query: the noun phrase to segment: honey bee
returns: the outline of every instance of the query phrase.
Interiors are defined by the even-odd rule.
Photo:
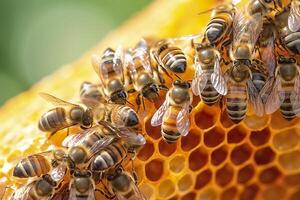
[[[125,200],[146,200],[146,199],[139,189],[137,185],[137,181],[134,176],[133,176],[127,172],[126,172],[120,167],[119,167],[111,173],[107,175],[109,194],[105,193],[102,194],[104,194],[106,198],[110,199]]]
[[[150,55],[148,51],[149,47],[145,40],[141,40],[138,44],[133,50],[129,50],[125,56],[126,68],[131,81],[133,85],[133,89],[131,92],[135,91],[138,92],[138,97],[137,95],[136,102],[139,107],[141,103],[140,96],[142,96],[142,103],[144,98],[145,98],[152,102],[158,98],[159,89],[164,89],[167,87],[160,83],[158,77],[154,75],[154,70],[151,65]],[[145,108],[144,104],[143,105]]]
[[[156,111],[151,120],[151,126],[157,126],[161,125],[161,133],[164,140],[168,143],[172,143],[176,141],[180,136],[185,136],[188,134],[190,126],[189,115],[189,110],[192,100],[192,93],[190,90],[190,85],[187,81],[177,80],[173,83],[173,86],[166,95],[166,99],[159,109]]]
[[[180,48],[176,45],[174,43],[175,40],[170,39],[168,40],[164,40],[160,41],[156,44],[154,48],[151,49],[151,53],[156,62],[159,66],[162,71],[168,76],[171,77],[170,73],[169,75],[169,71],[170,71],[176,75],[174,76],[179,76],[176,74],[181,74],[185,72],[187,67],[187,59],[185,54],[181,48]]]
[[[83,104],[90,108],[94,108],[98,106],[100,103],[104,103],[104,98],[102,94],[101,90],[99,86],[90,82],[85,81],[85,82],[82,83],[80,89],[80,99]]]
[[[258,59],[253,59],[252,61],[252,65],[251,63],[250,68],[252,76],[252,81],[258,93],[261,91],[264,86],[266,82],[268,77],[268,73],[265,66],[264,62]]]
[[[58,107],[52,109],[48,111],[42,115],[39,121],[38,126],[41,131],[50,132],[54,133],[55,132],[62,129],[79,124],[82,128],[87,128],[92,126],[93,122],[93,115],[91,110],[80,105],[70,103],[66,101],[60,99],[49,94],[43,93],[39,94],[45,99]]]
[[[226,82],[222,74],[220,67],[220,57],[219,53],[216,48],[211,45],[206,45],[198,44],[196,47],[196,52],[194,64],[195,64],[195,74],[194,78],[192,82],[192,90],[195,95],[200,95],[205,104],[211,105],[218,101],[220,95],[227,95],[227,87]]]
[[[140,120],[135,110],[130,107],[125,105],[115,104],[111,104],[107,103],[109,104],[100,104],[95,108],[93,109],[94,115],[94,117],[97,122],[102,121],[107,121],[118,127],[138,128]]]
[[[133,133],[128,130],[123,129],[120,133],[119,138],[121,139],[116,140],[109,145],[101,149],[92,161],[90,166],[92,171],[101,172],[106,171],[116,166],[120,165],[125,158],[129,155],[131,160],[135,159],[136,153],[146,142],[144,137],[140,134]],[[105,122],[107,126],[111,126]]]
[[[13,176],[20,178],[26,178],[38,176],[39,177],[46,173],[50,172],[53,167],[57,167],[61,162],[63,162],[65,155],[64,151],[60,149],[56,149],[54,150],[48,151],[37,154],[30,155],[24,158],[19,161],[14,168],[13,172]],[[48,159],[52,158],[51,161]]]
[[[271,13],[275,12],[275,14],[282,11],[282,10],[290,4],[291,0],[251,0],[247,7],[247,10],[250,15],[254,15],[259,13],[268,18],[272,18],[273,14]]]
[[[294,118],[299,115],[300,103],[300,75],[299,66],[294,58],[279,57],[278,62],[275,73],[275,77],[271,78],[265,85],[261,92],[261,96],[268,96],[264,100],[266,113],[270,114],[274,112],[279,108],[282,115],[285,119],[290,120]]]
[[[70,191],[69,195],[69,199],[73,199],[90,200],[94,200],[95,198],[95,189],[96,187],[94,181],[93,181],[91,172],[87,170],[81,170],[79,171],[75,171],[69,185],[69,191]]]
[[[288,25],[289,29],[293,32],[299,31],[300,27],[300,2],[297,0],[290,0],[292,1],[290,7],[290,13],[288,19]]]
[[[24,186],[23,186],[15,191],[10,198],[12,200],[37,200],[35,199],[47,200],[51,198],[54,195],[55,191],[64,177],[66,172],[66,167],[63,165],[59,165],[51,171],[51,173],[43,175],[42,177],[37,178],[28,184]]]
[[[92,64],[96,73],[98,74],[105,95],[109,102],[120,104],[125,104],[127,100],[127,94],[125,90],[126,86],[124,86],[124,78],[123,67],[124,61],[122,48],[118,47],[117,52],[110,48],[106,49],[102,57],[98,55],[92,55]]]

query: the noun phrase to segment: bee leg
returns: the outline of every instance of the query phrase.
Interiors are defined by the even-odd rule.
[[[159,85],[159,89],[161,90],[168,91],[169,89],[167,86],[163,85]]]
[[[193,107],[192,105],[189,105],[189,113],[192,111]]]
[[[142,96],[142,101],[144,112],[146,110],[145,105],[144,98]]]
[[[181,77],[176,74],[174,74],[176,77],[177,78],[180,80],[182,80]]]
[[[47,139],[47,140],[51,140],[51,138],[55,135],[57,131],[53,131],[55,132],[51,132],[51,133]]]
[[[141,105],[140,94],[138,94],[136,98],[137,110],[137,112],[139,112],[140,106]]]
[[[131,89],[126,92],[128,93],[133,93],[137,91],[135,89]]]

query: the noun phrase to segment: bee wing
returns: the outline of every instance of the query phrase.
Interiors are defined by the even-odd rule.
[[[69,193],[69,198],[67,199],[72,200],[76,200],[77,199],[76,194],[76,190],[73,186],[71,182],[70,184]]]
[[[219,57],[215,60],[214,68],[214,72],[211,75],[211,81],[213,86],[219,94],[224,95],[226,95],[228,90],[227,89],[227,85],[225,80],[223,76],[221,71]]]
[[[113,59],[113,68],[116,73],[116,74],[120,75],[123,81],[124,81],[123,66],[125,58],[124,48],[123,50],[122,46],[119,46],[116,50],[115,55]]]
[[[67,169],[68,168],[64,165],[66,164],[61,163],[63,164],[60,164],[51,171],[50,174],[51,177],[54,181],[59,182],[63,179],[66,173]]]
[[[270,76],[274,76],[275,69],[276,63],[274,48],[274,43],[275,39],[274,37],[270,37],[267,42],[267,44],[265,48],[263,49],[261,57],[262,61],[264,62],[267,67],[269,75]]]
[[[79,145],[87,138],[92,134],[96,132],[98,127],[97,126],[95,127],[80,131],[80,132],[75,134],[69,135],[63,140],[62,145],[63,147],[67,147],[67,148]]]
[[[299,74],[296,78],[293,91],[291,94],[291,97],[290,97],[293,108],[293,110],[299,118],[300,114],[300,78]]]
[[[151,125],[154,126],[158,126],[162,124],[163,118],[163,117],[168,109],[169,105],[168,99],[169,97],[169,91],[166,96],[166,100],[164,102],[160,107],[154,114],[151,120]]]
[[[103,138],[94,143],[90,149],[91,154],[90,157],[91,158],[93,156],[102,149],[110,145],[115,139],[115,137],[107,137]]]
[[[291,3],[290,11],[288,19],[288,26],[291,31],[294,32],[298,31],[300,28],[300,5],[298,1],[297,0],[293,0]]]
[[[269,95],[266,100],[265,106],[265,110],[266,114],[270,114],[276,111],[280,106],[284,99],[283,97],[284,93],[282,92],[280,92],[281,86],[281,82],[279,78],[277,78],[274,83],[271,93]]]
[[[195,95],[200,95],[200,94],[204,89],[206,85],[208,80],[206,75],[202,69],[200,63],[199,63],[197,58],[195,58],[195,76],[192,82],[192,87],[191,85],[192,90]]]
[[[243,12],[239,10],[236,10],[236,12],[234,12],[233,19],[233,42],[234,46],[239,40],[242,33],[245,32],[246,26],[246,18]]]
[[[39,93],[40,96],[47,101],[52,103],[53,105],[58,106],[67,106],[65,107],[69,106],[70,107],[77,106],[79,105],[73,104],[71,103],[58,98],[54,96],[47,93]]]
[[[249,23],[247,25],[247,30],[246,30],[250,36],[250,40],[252,47],[254,47],[261,32],[263,27],[263,16],[259,13],[250,17]]]
[[[11,199],[16,200],[25,200],[29,199],[28,196],[29,198],[29,193],[30,189],[34,186],[35,182],[34,180],[33,182],[32,182],[21,187],[16,190],[15,191],[12,195]]]
[[[189,102],[187,102],[183,107],[181,111],[179,113],[176,120],[177,121],[176,126],[179,132],[182,136],[186,136],[188,134],[190,126],[189,111]]]
[[[95,200],[95,189],[94,188],[90,188],[88,192],[88,198],[87,196],[86,200]]]
[[[251,79],[247,82],[248,90],[248,94],[250,103],[255,112],[257,116],[263,116],[264,114],[264,106],[262,102],[262,100],[259,94],[259,93],[256,88]]]

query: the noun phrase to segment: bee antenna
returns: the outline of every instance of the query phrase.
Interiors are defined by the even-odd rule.
[[[127,103],[132,106],[134,106],[132,103],[127,100],[126,99],[126,103]]]
[[[208,13],[212,11],[213,9],[214,11],[214,8],[210,8],[210,9],[197,13],[199,15],[207,14]]]

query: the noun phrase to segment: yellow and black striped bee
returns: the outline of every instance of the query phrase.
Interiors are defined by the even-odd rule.
[[[291,2],[291,0],[251,0],[247,6],[247,10],[250,15],[254,15],[259,13],[263,15],[265,18],[269,19],[273,17],[275,15],[280,12],[288,6]]]
[[[22,159],[18,162],[14,168],[13,172],[13,176],[20,178],[26,178],[38,176],[38,177],[43,175],[49,172],[54,168],[61,164],[64,160],[65,158],[65,154],[63,150],[59,149],[55,149],[55,150],[48,151],[36,154],[30,155]]]
[[[137,105],[140,106],[141,102],[140,97],[141,95],[143,103],[143,98],[145,98],[152,102],[158,98],[160,89],[166,89],[166,86],[160,83],[160,79],[156,73],[157,71],[151,65],[151,60],[149,52],[149,46],[146,41],[142,39],[134,49],[130,50],[126,53],[125,60],[126,63],[125,68],[126,73],[129,79],[133,86],[133,89],[129,92],[137,92],[138,94],[136,100]]]
[[[227,86],[220,67],[220,57],[219,53],[216,48],[211,45],[199,44],[194,44],[196,51],[194,62],[195,69],[195,73],[191,88],[195,95],[200,95],[202,100],[208,105],[211,105],[217,102],[221,94],[222,95],[227,95]]]
[[[45,200],[51,199],[60,185],[66,173],[66,168],[64,165],[60,165],[55,168],[49,173],[44,175],[41,177],[35,179],[28,184],[23,186],[16,190],[14,192],[10,198],[12,200],[34,200],[38,199]]]
[[[162,40],[157,43],[151,50],[151,53],[156,62],[159,66],[160,68],[167,76],[172,77],[169,72],[170,72],[176,75],[174,76],[179,76],[176,74],[182,74],[186,71],[187,67],[187,58],[184,52],[181,48],[174,44],[175,40],[169,39],[167,40]]]
[[[264,62],[258,59],[253,59],[251,64],[250,67],[251,72],[252,76],[252,81],[258,93],[261,91],[265,84],[268,78],[268,72],[266,67],[265,66]]]
[[[187,81],[177,80],[173,84],[173,86],[166,95],[166,99],[159,109],[156,111],[151,120],[151,126],[157,126],[161,125],[161,133],[164,140],[168,143],[172,143],[176,141],[180,136],[185,136],[188,134],[190,126],[189,111],[192,100],[192,93],[190,90],[190,85]]]
[[[118,138],[117,138],[109,145],[101,149],[94,158],[90,165],[91,171],[96,172],[103,172],[121,164],[124,159],[129,155],[132,160],[135,158],[137,152],[146,142],[144,137],[140,134],[135,133],[130,130],[131,129],[124,128],[120,129],[119,136]],[[107,126],[111,126],[108,122],[102,122]]]
[[[100,86],[96,84],[89,82],[86,81],[82,83],[80,87],[80,99],[83,104],[90,108],[94,108],[98,106],[100,103],[104,103],[106,102],[103,96],[103,94],[102,90]]]
[[[48,111],[42,115],[39,121],[38,126],[41,131],[50,132],[54,133],[55,132],[62,129],[79,124],[82,128],[87,128],[92,126],[93,122],[93,114],[91,110],[90,109],[83,106],[71,103],[68,102],[53,96],[49,94],[43,93],[39,94],[45,99],[58,107],[52,109]]]
[[[264,98],[265,108],[267,114],[271,114],[280,108],[280,112],[285,119],[290,120],[294,118],[299,115],[300,107],[300,71],[299,66],[294,58],[283,57],[279,57],[275,73],[275,76],[270,79],[266,84],[261,92],[261,96],[267,96],[267,98]]]
[[[123,49],[119,47],[116,51],[110,48],[106,49],[102,57],[98,55],[94,54],[92,57],[92,64],[96,73],[97,73],[100,79],[101,85],[103,88],[103,92],[108,101],[119,104],[125,104],[127,100],[127,93],[125,89],[126,87],[124,84],[124,75],[123,70],[124,58],[124,54]]]

